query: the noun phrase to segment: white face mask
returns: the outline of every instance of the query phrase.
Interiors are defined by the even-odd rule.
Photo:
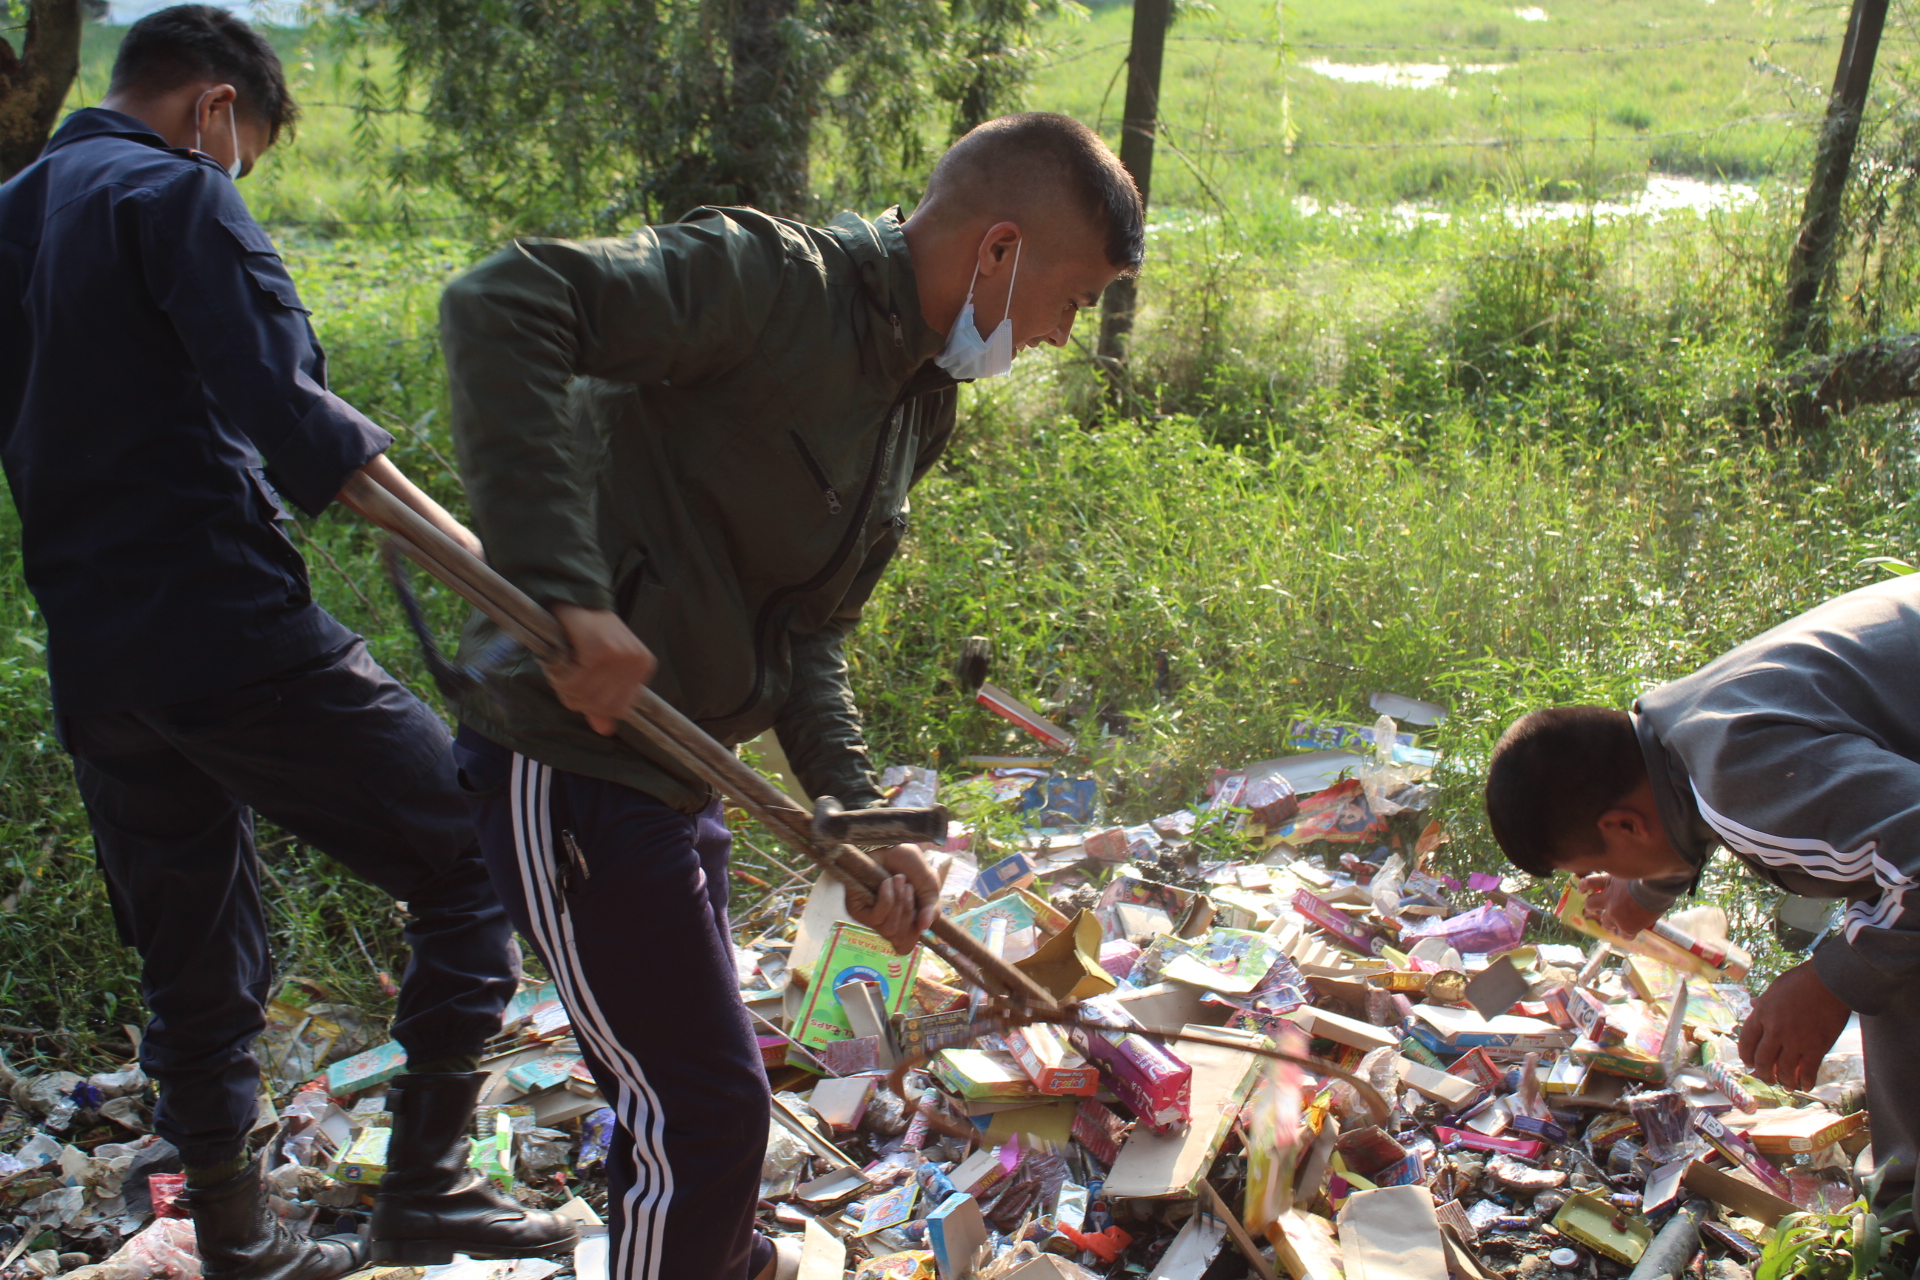
[[[237,181],[241,175],[243,163],[237,129],[237,120],[233,103],[229,103],[229,126],[234,158],[226,167],[230,177]],[[211,155],[203,145],[200,131],[196,127],[196,137],[195,150],[199,150]],[[199,113],[196,106],[196,120]],[[201,101],[205,100],[204,94]]]
[[[982,337],[974,321],[973,294],[979,271],[978,262],[963,307],[942,351],[935,359],[937,365],[959,381],[1001,376],[1009,372],[1014,356],[1011,320],[1011,302],[1017,277],[1021,243],[1017,241],[1005,317],[989,336]]]

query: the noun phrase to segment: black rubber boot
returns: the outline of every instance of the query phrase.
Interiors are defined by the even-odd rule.
[[[457,1252],[476,1258],[513,1258],[570,1254],[578,1240],[575,1224],[550,1212],[525,1208],[500,1190],[483,1174],[468,1167],[470,1129],[485,1073],[406,1074],[391,1082],[386,1103],[393,1122],[387,1155],[388,1165],[371,1216],[372,1256],[376,1264],[431,1265],[449,1263]]]
[[[190,1189],[183,1196],[190,1208],[205,1280],[332,1280],[367,1265],[366,1243],[355,1235],[310,1239],[296,1235],[280,1222],[270,1205],[257,1158],[238,1174],[212,1188]]]

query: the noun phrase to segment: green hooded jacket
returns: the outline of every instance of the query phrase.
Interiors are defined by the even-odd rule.
[[[626,238],[579,242],[522,239],[454,281],[441,302],[441,331],[451,386],[453,434],[475,524],[493,567],[537,601],[615,610],[660,660],[653,689],[728,746],[774,728],[801,784],[855,808],[880,801],[848,683],[843,643],[906,530],[909,490],[943,453],[955,426],[956,384],[931,361],[945,339],[923,321],[909,252],[895,212],[870,222],[848,213],[823,230],[743,209],[706,209]],[[464,721],[490,738],[553,767],[627,784],[692,813],[711,800],[709,789],[653,758],[632,730],[604,738],[556,700],[536,663],[522,651],[458,708]],[[461,657],[471,662],[497,634],[477,612],[464,630]]]

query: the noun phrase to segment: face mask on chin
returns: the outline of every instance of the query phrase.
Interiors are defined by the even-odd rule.
[[[229,127],[234,157],[231,163],[225,166],[230,178],[237,180],[241,175],[243,163],[237,129],[237,117],[235,113],[235,104],[229,102]],[[211,156],[211,152],[204,147],[200,131],[196,126],[196,139],[194,149]],[[196,104],[196,121],[198,118],[198,104]],[[199,100],[204,102],[205,95]]]
[[[1011,303],[1017,276],[1022,243],[1017,241],[1005,316],[989,336],[982,337],[974,320],[974,287],[977,282],[979,267],[977,262],[963,307],[942,351],[935,359],[937,365],[958,380],[974,380],[1005,375],[1010,369],[1014,356],[1011,320]]]

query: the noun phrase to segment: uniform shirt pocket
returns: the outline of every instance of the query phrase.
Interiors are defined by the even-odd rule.
[[[312,314],[300,301],[296,287],[268,236],[255,222],[222,212],[220,221],[242,248],[242,264],[258,286],[271,295],[286,309],[306,314]]]

